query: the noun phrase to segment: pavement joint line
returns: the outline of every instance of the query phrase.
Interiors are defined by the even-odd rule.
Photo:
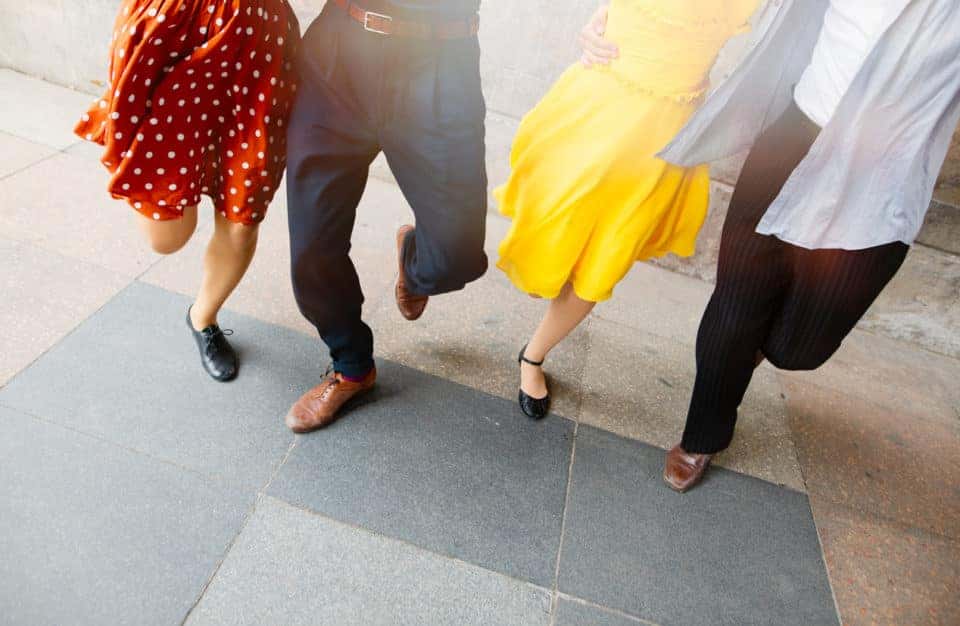
[[[572,480],[576,451],[577,437],[580,423],[575,421],[571,444],[570,459],[568,466],[565,495],[561,520],[561,526],[554,571],[553,582],[551,593],[551,615],[550,626],[555,626],[556,622],[559,588],[559,579],[564,539],[565,537],[567,514],[569,507],[572,488]]]
[[[854,397],[860,402],[876,409],[902,413],[902,411],[891,409],[875,402],[869,397],[853,394],[848,391],[828,386],[814,380],[803,380],[789,371],[775,370],[781,375],[792,378],[794,384],[804,387],[812,387],[822,392],[834,392],[842,394],[847,397]],[[954,420],[935,417],[920,413],[915,413],[910,416],[912,420],[921,420],[925,423],[930,423],[940,425],[948,424],[955,428],[957,425]],[[953,406],[955,417],[960,417],[960,406]],[[782,389],[782,393],[786,396],[788,402],[790,397],[787,389]],[[801,416],[793,416],[799,419],[805,419]]]
[[[0,390],[4,389],[8,384],[20,376],[37,362],[78,330],[83,325],[115,300],[118,296],[129,288],[136,281],[131,280],[106,299],[101,305],[87,315],[80,319],[64,334],[27,363],[5,382],[0,385]],[[29,242],[20,241],[19,244],[32,246],[41,250],[46,250]],[[66,259],[71,257],[62,257]]]
[[[53,150],[53,152],[32,162],[2,176],[0,176],[0,182],[6,181],[6,180],[26,171],[39,164],[65,153],[64,152],[46,144],[35,144]],[[12,136],[25,141],[31,141],[17,135],[10,135]]]
[[[549,596],[551,589],[512,575],[485,567],[479,564],[457,557],[435,551],[405,539],[389,535],[361,525],[336,518],[296,502],[291,502],[271,494],[263,494],[262,498],[272,500],[280,504],[300,511],[324,521],[390,542],[396,543],[413,549],[451,562],[458,565],[487,572],[514,582],[525,587],[543,592]]]
[[[299,439],[297,435],[294,435],[293,440],[279,463],[270,476],[267,481],[258,491],[258,495],[267,495],[267,492],[280,472],[287,462],[298,443]]]
[[[248,510],[237,531],[224,551],[210,575],[202,587],[199,594],[184,616],[183,620],[180,622],[180,626],[185,626],[191,615],[202,600],[210,586],[218,574],[223,564],[228,557],[234,546],[254,514],[261,499],[259,495],[258,496]]]
[[[827,560],[820,528],[818,524],[811,505],[811,516],[818,542],[818,546],[823,560],[823,568],[826,575],[831,598],[838,620],[838,624],[843,624],[844,622],[837,596],[835,589],[835,583],[832,576],[831,569],[827,563]],[[801,476],[803,471],[801,466]]]
[[[613,614],[646,626],[662,626],[659,624],[639,617],[623,611],[595,603],[585,599],[561,592],[557,595],[563,599],[581,605]]]
[[[244,490],[243,485],[232,480],[224,475],[210,474],[185,466],[181,465],[174,461],[160,457],[150,453],[106,438],[102,436],[60,423],[35,414],[23,409],[0,402],[0,406],[43,423],[99,442],[121,450],[159,462],[190,474],[207,482],[211,482],[224,487],[230,487],[235,489]]]

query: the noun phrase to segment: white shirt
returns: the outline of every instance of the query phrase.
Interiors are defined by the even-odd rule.
[[[830,0],[824,18],[823,26],[810,61],[795,89],[794,98],[799,108],[820,127],[824,127],[831,119],[845,93],[888,25],[888,2],[884,0]]]
[[[910,244],[918,235],[960,115],[960,0],[887,0],[889,24],[861,67],[834,114],[763,217],[756,231],[808,249],[835,248],[859,250],[898,241]],[[683,129],[659,155],[664,161],[687,167],[722,159],[748,150],[767,127],[775,121],[794,99],[794,87],[808,66],[821,32],[829,0],[770,0],[754,21],[755,44],[741,64],[717,87]]]

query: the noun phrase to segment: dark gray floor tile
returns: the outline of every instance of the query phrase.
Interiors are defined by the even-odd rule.
[[[498,398],[389,362],[381,362],[378,390],[331,427],[301,439],[270,489],[270,494],[342,520],[504,573],[547,586],[552,583],[565,492],[573,423],[554,416],[537,424],[522,416],[512,401]]]
[[[546,626],[549,622],[549,592],[471,565],[445,558],[397,541],[333,521],[268,497],[262,500],[187,624],[191,626],[221,625],[348,626],[408,625],[413,626]]]
[[[5,408],[0,408],[0,603],[0,625],[169,625],[181,622],[239,530],[254,501],[251,495],[165,463]]]
[[[701,486],[682,496],[670,491],[661,480],[664,451],[582,425],[578,435],[559,584],[563,592],[663,624],[769,624],[809,626],[838,623],[808,499],[803,494],[715,467]]]
[[[558,602],[555,626],[641,626],[651,623],[627,617],[580,603],[561,598]]]
[[[184,321],[189,299],[142,283],[134,283],[0,391],[1,403],[205,473],[255,487],[264,486],[294,440],[281,421],[293,400],[320,379],[325,359],[318,339],[226,312],[221,315],[222,326],[237,330],[232,340],[242,357],[240,379],[228,384],[216,383],[202,371],[196,347]]]

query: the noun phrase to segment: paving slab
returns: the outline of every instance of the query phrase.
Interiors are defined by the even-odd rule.
[[[375,626],[380,625],[465,626],[546,626],[549,622],[549,592],[521,582],[390,539],[300,510],[271,498],[263,498],[203,598],[185,624],[190,626],[282,624],[286,626]]]
[[[689,345],[695,345],[700,320],[713,291],[713,285],[647,263],[637,263],[624,280],[617,286],[613,298],[598,305],[592,314],[596,317]]]
[[[39,626],[125,624],[138,626],[180,624],[237,533],[253,502],[253,495],[210,481],[171,465],[0,406],[0,553],[0,624]]]
[[[137,276],[159,258],[150,251],[137,227],[135,211],[123,202],[111,199],[106,190],[109,175],[97,161],[66,154],[57,154],[0,181],[0,231],[5,237],[30,243],[61,255],[98,265],[131,278]]]
[[[537,423],[519,415],[513,403],[394,363],[380,361],[378,388],[333,426],[300,439],[268,491],[273,496],[347,522],[543,586],[552,585],[566,486],[574,423],[554,416]]]
[[[56,149],[5,133],[0,132],[0,179],[8,176],[56,153]]]
[[[266,218],[261,225],[257,252],[249,271],[226,304],[232,310],[316,336],[316,330],[300,313],[293,295],[290,272],[290,257],[285,188],[280,187]],[[398,188],[394,185],[371,179],[359,209],[353,240],[352,254],[366,298],[365,309],[369,312],[387,293],[391,294],[396,272],[395,232],[409,215]],[[190,296],[195,295],[201,282],[203,257],[212,231],[208,230],[194,237],[182,251],[158,262],[141,277],[146,282]],[[213,212],[204,209],[204,219]]]
[[[591,344],[583,376],[584,389],[580,415],[581,422],[666,449],[670,448],[678,442],[682,434],[696,373],[694,346],[603,320],[594,320],[590,327]],[[716,464],[803,491],[803,480],[792,441],[779,383],[771,367],[763,366],[757,372],[741,407],[737,435],[731,447],[715,459]]]
[[[241,355],[240,379],[227,384],[213,382],[202,370],[195,345],[184,320],[189,299],[142,283],[134,283],[0,391],[0,404],[37,413],[53,421],[206,474],[257,488],[265,484],[294,441],[282,420],[292,402],[321,376],[323,357],[310,337],[228,312],[223,314],[222,326],[237,330],[232,340]]]
[[[374,330],[377,355],[489,393],[516,401],[519,385],[518,353],[536,328],[548,305],[546,301],[533,299],[517,290],[495,266],[497,245],[509,227],[509,221],[497,216],[490,216],[487,221],[487,251],[491,265],[486,275],[461,291],[431,298],[422,319],[412,324],[400,315],[392,296],[383,299],[369,315],[368,322]],[[589,338],[589,321],[577,329],[549,355],[545,368],[549,378],[554,412],[575,420],[579,408],[581,380]]]
[[[782,380],[792,379],[857,396],[882,407],[908,415],[940,421],[960,420],[960,360],[947,357],[897,340],[855,329],[847,338],[836,354],[818,370],[810,372],[778,372]]]
[[[956,584],[960,577],[960,542],[929,533],[919,529],[875,517],[810,496],[833,586],[843,623],[848,626],[865,626],[879,624],[908,624],[912,626],[948,626],[960,623],[960,597],[956,592]]]
[[[859,324],[860,328],[915,345],[955,358],[960,358],[960,288],[960,259],[957,255],[921,246],[913,246],[903,267],[883,292]],[[953,210],[960,215],[960,210]]]
[[[73,128],[94,100],[91,96],[46,82],[11,70],[0,68],[0,131],[61,150],[81,140],[73,134]]]
[[[555,626],[639,626],[653,623],[640,619],[609,611],[580,602],[559,598],[557,606],[557,614]]]
[[[859,511],[960,540],[960,422],[949,420],[941,422],[925,419],[876,405],[858,396],[831,389],[789,381],[786,386],[791,426],[809,492],[824,500]]]
[[[715,467],[699,487],[681,496],[668,489],[661,480],[663,453],[658,449],[583,425],[578,432],[559,579],[560,591],[661,624],[774,624],[806,626],[838,623],[809,503],[803,494]]]
[[[0,387],[45,352],[104,304],[127,284],[125,277],[98,266],[68,258],[30,245],[0,237],[0,291],[3,301],[0,311]]]

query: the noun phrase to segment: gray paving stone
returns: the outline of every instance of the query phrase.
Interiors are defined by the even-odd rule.
[[[431,626],[546,626],[549,622],[549,592],[464,563],[438,556],[403,543],[350,527],[269,498],[263,498],[202,600],[186,622],[189,626],[228,625],[341,626],[414,625]]]
[[[354,524],[541,585],[552,585],[565,492],[573,423],[556,417],[536,424],[520,415],[513,403],[396,364],[381,362],[378,389],[334,426],[300,439],[272,485],[269,494],[346,522]]]
[[[808,626],[838,623],[808,499],[802,494],[716,467],[700,487],[682,496],[671,491],[661,482],[663,451],[582,425],[578,434],[559,583],[560,591],[661,624],[768,624]]]
[[[180,623],[226,552],[253,503],[252,496],[171,465],[0,406],[0,548],[0,624],[6,626],[167,625]]]
[[[607,611],[577,602],[560,598],[557,607],[557,615],[555,626],[638,626],[651,623],[636,618],[626,617],[620,614]]]
[[[240,379],[230,384],[215,383],[202,371],[195,346],[184,322],[188,299],[141,283],[134,283],[0,391],[0,403],[44,416],[56,422],[213,476],[225,477],[248,486],[264,486],[294,440],[281,421],[292,402],[321,376],[324,360],[316,341],[304,335],[224,311],[221,324],[237,331],[232,341],[242,356]]]
[[[64,257],[57,253],[0,237],[0,345],[0,387],[41,355],[122,289],[128,282],[124,277],[96,265]]]

